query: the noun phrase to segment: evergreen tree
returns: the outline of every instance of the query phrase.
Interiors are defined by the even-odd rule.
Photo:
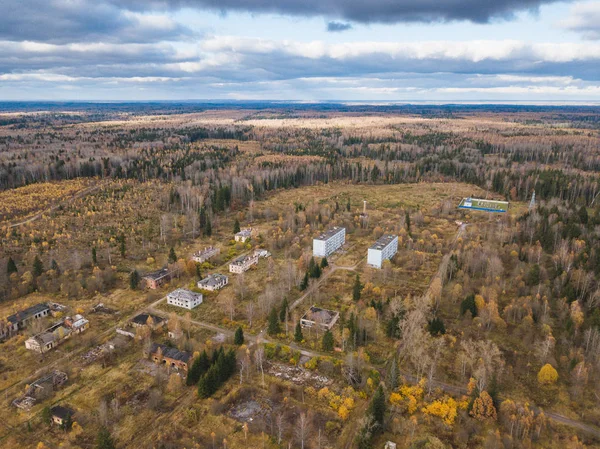
[[[41,414],[41,418],[42,422],[49,426],[51,424],[52,420],[52,413],[50,409],[51,408],[47,406],[45,407],[44,407]]]
[[[428,323],[428,329],[431,335],[434,336],[442,335],[446,332],[444,323],[443,322],[439,317],[435,317],[430,321]]]
[[[121,257],[125,258],[126,250],[126,244],[125,235],[123,234],[120,235],[119,242],[120,244],[119,249]]]
[[[199,225],[200,229],[204,229],[207,224],[207,218],[206,209],[203,205],[200,209],[199,214]]]
[[[587,225],[589,220],[587,209],[584,205],[582,205],[578,212],[579,220],[581,224]]]
[[[236,217],[234,224],[233,233],[235,234],[240,232],[240,224],[238,219]]]
[[[303,338],[302,329],[300,321],[298,321],[295,328],[294,340],[297,342],[302,342]]]
[[[207,217],[206,225],[204,229],[205,236],[206,236],[210,237],[212,234],[212,225],[209,217]]]
[[[92,258],[92,261],[94,265],[97,265],[97,250],[95,246],[93,247],[92,248],[91,254]]]
[[[204,375],[207,372],[211,365],[211,361],[206,351],[207,350],[203,350],[199,357],[199,371],[200,375]]]
[[[244,344],[244,336],[242,327],[241,326],[236,329],[234,337],[234,344],[238,345],[239,346],[243,344]]]
[[[279,314],[279,318],[281,322],[285,322],[286,320],[289,306],[288,304],[287,297],[284,297]]]
[[[133,270],[130,274],[129,282],[130,284],[130,289],[135,290],[137,289],[139,285],[140,279],[139,272],[138,274],[137,270]]]
[[[408,211],[405,212],[405,217],[406,229],[409,236],[411,236],[411,227],[410,216]]]
[[[353,287],[353,299],[355,302],[360,300],[361,296],[362,289],[363,287],[360,281],[360,277],[357,273]]]
[[[43,264],[39,257],[36,254],[33,264],[33,273],[34,277],[37,277],[43,274],[44,270]]]
[[[530,269],[527,276],[526,281],[527,285],[531,286],[535,286],[539,284],[540,282],[540,267],[538,264],[534,264]]]
[[[384,430],[383,429],[386,409],[385,394],[381,385],[380,385],[376,391],[373,397],[369,407],[369,412],[373,417],[378,431]]]
[[[477,309],[475,301],[475,296],[474,294],[470,294],[462,301],[460,307],[460,311],[461,315],[463,315],[468,311],[472,312],[471,313],[472,317],[476,317],[477,315]]]
[[[174,263],[178,261],[177,256],[173,247],[171,247],[170,250],[168,258],[169,262],[170,263]]]
[[[9,257],[7,264],[7,273],[9,276],[13,273],[18,273],[18,270],[16,264],[12,258],[13,257]]]
[[[272,336],[276,335],[280,333],[280,326],[277,311],[275,307],[273,307],[269,315],[268,320],[268,334]]]
[[[346,207],[347,211],[350,212],[351,208],[351,206],[350,199],[348,199]]]
[[[196,277],[200,280],[201,279],[202,279],[201,271],[201,267],[200,263],[196,263],[195,266]]]
[[[309,282],[309,278],[308,271],[307,271],[304,276],[303,280],[301,282],[299,287],[301,291],[305,290],[308,286]]]
[[[96,449],[117,449],[113,441],[110,433],[108,429],[104,426],[100,428],[100,429],[97,435],[96,442]]]
[[[334,337],[330,330],[327,330],[324,334],[322,338],[322,349],[325,351],[332,351],[334,348]]]
[[[320,265],[322,269],[326,268],[329,265],[326,257],[323,257],[321,261],[321,263]]]

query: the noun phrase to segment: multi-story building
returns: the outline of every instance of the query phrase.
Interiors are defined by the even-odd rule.
[[[377,268],[381,268],[384,260],[389,260],[396,254],[398,247],[398,237],[394,235],[384,235],[377,240],[368,250],[367,264]]]
[[[175,290],[167,295],[167,304],[175,306],[185,308],[190,310],[196,307],[202,303],[203,299],[203,295],[201,293],[197,293],[184,289],[180,288]]]
[[[252,254],[244,255],[237,258],[230,262],[229,269],[231,273],[241,273],[247,271],[253,265],[259,264],[258,263],[259,256],[253,252]]]
[[[204,248],[204,249],[193,254],[192,259],[194,261],[198,263],[202,263],[219,254],[220,252],[221,251],[217,248],[212,246],[211,246]]]
[[[241,231],[235,234],[235,241],[238,242],[245,242],[249,240],[250,240],[251,236],[252,228],[246,228],[241,230],[239,230]]]
[[[163,269],[153,272],[147,274],[142,277],[142,279],[145,283],[146,287],[152,289],[156,289],[158,288],[171,279],[171,273],[167,268],[163,268]]]
[[[342,227],[333,227],[313,240],[313,255],[320,257],[327,257],[341,247],[345,242],[345,236],[346,230]]]
[[[197,283],[198,288],[210,291],[214,291],[218,290],[222,288],[228,284],[228,277],[225,275],[217,273],[208,276]]]

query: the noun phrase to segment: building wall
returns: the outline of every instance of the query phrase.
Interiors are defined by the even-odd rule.
[[[167,297],[167,304],[188,309],[192,309],[196,307],[201,304],[203,299],[201,295],[197,296],[191,301],[188,299],[183,299],[175,298],[169,295]]]
[[[342,228],[334,235],[325,240],[313,239],[313,255],[319,257],[327,257],[341,247],[345,242],[345,228]]]
[[[369,248],[368,253],[367,264],[379,268],[381,268],[384,260],[390,259],[396,254],[398,246],[398,239],[397,237],[381,250]]]

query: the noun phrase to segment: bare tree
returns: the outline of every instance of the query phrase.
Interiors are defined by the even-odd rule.
[[[305,440],[309,433],[309,420],[306,413],[301,413],[298,418],[297,423],[296,431],[296,435],[301,445],[301,449],[304,449],[305,445]]]

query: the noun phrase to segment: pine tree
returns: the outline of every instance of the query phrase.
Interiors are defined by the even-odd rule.
[[[473,318],[477,316],[477,307],[475,301],[475,296],[476,295],[472,294],[468,296],[461,302],[460,308],[460,312],[462,316],[463,315],[468,311],[470,311]]]
[[[92,258],[92,261],[94,265],[97,265],[97,250],[95,246],[93,247],[92,248],[91,254]]]
[[[350,199],[348,199],[347,203],[346,208],[348,212],[351,210],[351,206]]]
[[[332,351],[334,348],[334,337],[330,330],[327,330],[324,334],[322,338],[322,349],[325,351]]]
[[[280,333],[280,326],[277,311],[275,307],[273,307],[269,315],[268,320],[268,333],[271,337]]]
[[[207,217],[206,225],[204,229],[205,236],[206,236],[210,237],[212,234],[212,225],[209,217]]]
[[[140,279],[139,272],[138,274],[137,270],[133,270],[130,274],[130,278],[129,281],[130,285],[130,289],[135,290],[137,289],[139,285]]]
[[[307,271],[304,276],[303,280],[301,282],[299,287],[301,291],[305,290],[308,286],[309,282],[309,276],[308,271]]]
[[[294,340],[297,342],[302,342],[303,338],[302,329],[300,321],[298,321],[295,328]]]
[[[321,261],[321,263],[320,265],[323,270],[325,268],[329,266],[328,261],[326,257],[323,257]]]
[[[125,235],[123,234],[122,233],[119,239],[120,243],[120,244],[119,248],[121,257],[125,258],[126,250],[126,244]]]
[[[195,271],[197,279],[202,279],[201,271],[201,267],[200,263],[196,263],[195,266]]]
[[[18,270],[16,265],[12,257],[9,257],[7,264],[7,273],[9,276],[13,273],[18,273]]]
[[[33,264],[33,273],[34,277],[37,277],[43,274],[44,270],[43,264],[39,257],[36,254]]]
[[[241,229],[240,228],[240,224],[238,219],[236,218],[234,223],[233,232],[234,234],[239,233]]]
[[[409,236],[411,236],[411,227],[410,216],[408,211],[405,212],[405,217],[406,229]]]
[[[369,407],[369,412],[373,417],[378,430],[383,430],[386,409],[385,394],[381,385],[380,385],[376,391],[373,397]]]
[[[289,306],[288,305],[287,297],[284,297],[279,314],[279,318],[281,322],[285,322],[286,320]]]
[[[360,281],[360,277],[357,273],[353,287],[353,300],[356,302],[360,300],[361,296],[362,289],[363,287]]]
[[[204,375],[207,372],[211,365],[211,361],[205,349],[199,356],[199,371],[200,375]]]
[[[243,344],[244,344],[244,336],[242,327],[241,326],[236,329],[234,337],[234,344],[238,345],[239,346]]]
[[[177,256],[173,247],[171,247],[170,250],[168,258],[169,262],[170,263],[174,263],[178,261]]]
[[[428,329],[431,335],[433,336],[444,335],[446,331],[445,326],[443,322],[439,317],[434,317],[428,324]]]
[[[104,426],[100,428],[100,429],[97,435],[96,442],[96,449],[117,449],[113,441],[110,433],[108,429]]]

